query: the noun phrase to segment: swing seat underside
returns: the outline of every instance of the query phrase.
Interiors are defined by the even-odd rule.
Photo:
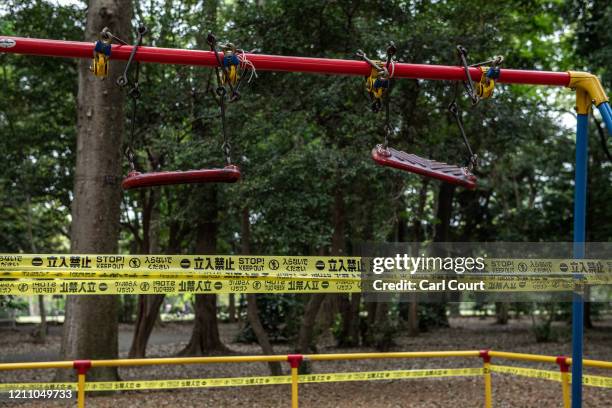
[[[474,189],[476,186],[476,178],[467,168],[427,159],[388,147],[386,148],[382,145],[377,145],[372,151],[372,158],[377,164],[410,172],[436,179],[452,184],[459,185],[469,189]]]
[[[142,173],[134,171],[129,173],[127,177],[122,181],[122,186],[125,190],[137,188],[153,187],[164,185],[171,185],[201,183],[233,183],[239,180],[241,175],[239,168],[233,165],[229,165],[223,168],[180,171],[172,171],[162,172]]]

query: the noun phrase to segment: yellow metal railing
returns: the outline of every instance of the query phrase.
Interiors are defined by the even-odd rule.
[[[570,408],[570,381],[569,368],[571,364],[571,358],[563,356],[558,357],[519,353],[484,350],[471,350],[465,351],[404,352],[376,353],[315,354],[311,355],[292,354],[288,355],[205,357],[154,358],[136,359],[88,360],[20,363],[8,363],[0,364],[0,371],[31,369],[75,369],[77,376],[77,408],[85,408],[86,376],[89,369],[99,367],[112,367],[168,365],[230,363],[275,362],[288,362],[291,369],[290,381],[291,385],[291,404],[293,408],[298,408],[298,385],[300,381],[298,370],[302,361],[328,361],[351,360],[390,359],[436,358],[481,358],[483,362],[483,371],[477,371],[478,376],[482,372],[484,383],[484,399],[486,408],[492,408],[492,368],[503,366],[491,366],[492,358],[520,361],[557,364],[559,368],[562,387],[562,395],[564,407]],[[612,369],[612,362],[585,359],[582,364],[586,367]]]

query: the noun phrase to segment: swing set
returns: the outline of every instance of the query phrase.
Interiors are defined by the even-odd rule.
[[[135,58],[139,49],[142,45],[143,37],[147,32],[146,26],[141,25],[138,29],[136,39],[122,75],[117,78],[116,82],[119,87],[129,87],[127,94],[132,100],[132,112],[130,138],[130,143],[125,151],[131,170],[121,184],[125,190],[159,186],[197,183],[232,183],[238,181],[241,175],[239,168],[231,163],[231,147],[227,133],[226,124],[226,99],[232,102],[240,99],[239,89],[243,79],[245,67],[248,62],[244,57],[244,51],[237,49],[233,44],[229,43],[223,46],[224,57],[219,56],[216,37],[210,32],[207,37],[207,41],[213,53],[218,64],[215,68],[218,85],[213,95],[220,108],[223,138],[223,144],[222,148],[225,155],[226,163],[224,168],[203,169],[183,171],[157,171],[144,173],[137,171],[135,157],[131,145],[135,135],[138,103],[141,94],[139,83],[140,64]],[[108,75],[113,41],[122,45],[127,45],[127,43],[111,33],[108,28],[104,28],[100,34],[100,39],[94,44],[93,61],[90,69],[95,76],[105,79]],[[132,63],[136,63],[132,81],[128,78]],[[229,87],[229,99],[227,96]]]
[[[588,122],[593,104],[598,108],[609,134],[612,135],[612,113],[607,96],[598,78],[590,73],[573,71],[559,72],[500,68],[503,58],[497,57],[487,62],[469,65],[465,48],[457,47],[460,64],[455,66],[403,63],[394,61],[395,45],[389,44],[386,62],[372,61],[362,52],[358,52],[359,60],[313,58],[247,53],[228,43],[219,51],[214,36],[208,36],[209,51],[147,47],[141,45],[145,29],[140,27],[135,45],[129,45],[115,37],[107,29],[96,43],[0,36],[0,52],[43,56],[91,59],[93,54],[92,73],[102,77],[108,75],[108,64],[114,60],[128,62],[125,72],[118,81],[119,86],[129,86],[128,71],[132,63],[137,64],[129,93],[133,101],[139,98],[138,65],[142,63],[155,63],[215,67],[217,83],[215,96],[221,112],[223,136],[223,150],[226,157],[226,167],[212,169],[143,173],[136,171],[131,148],[126,152],[131,165],[131,171],[123,182],[125,189],[189,183],[234,182],[240,178],[240,169],[231,163],[231,150],[225,123],[225,103],[240,100],[240,83],[247,70],[310,73],[314,74],[360,76],[366,78],[366,89],[370,97],[373,111],[385,110],[384,142],[372,149],[372,157],[377,164],[418,174],[469,188],[475,188],[476,178],[472,172],[478,161],[468,142],[457,103],[458,86],[462,83],[473,105],[484,99],[491,97],[496,83],[537,85],[566,87],[575,91],[577,120],[574,196],[574,259],[585,258],[588,142]],[[455,81],[455,97],[448,110],[454,116],[469,155],[465,166],[451,165],[397,150],[387,145],[393,130],[389,124],[389,92],[396,78]],[[572,322],[572,408],[582,407],[583,330],[584,300],[580,284],[573,293]],[[582,276],[576,273],[575,278],[579,282]]]
[[[477,165],[477,155],[473,153],[465,132],[461,113],[457,104],[459,82],[456,82],[453,100],[449,105],[449,111],[454,117],[469,155],[464,166],[449,164],[425,158],[389,147],[388,140],[394,134],[390,121],[390,96],[396,63],[394,59],[397,49],[392,41],[387,48],[387,57],[385,62],[371,60],[361,49],[356,52],[357,57],[368,63],[371,69],[365,81],[365,87],[371,102],[371,110],[376,114],[384,108],[385,113],[384,142],[373,149],[371,154],[374,162],[380,165],[406,171],[472,189],[476,187],[476,177],[472,171]],[[124,189],[128,189],[192,183],[232,183],[238,181],[241,175],[240,170],[231,160],[231,150],[226,124],[226,98],[230,103],[240,100],[239,90],[247,69],[255,74],[255,67],[249,60],[244,51],[237,49],[232,43],[222,44],[223,57],[218,53],[216,36],[209,32],[207,40],[216,62],[215,69],[217,81],[217,87],[213,95],[220,109],[223,138],[223,151],[227,162],[224,168],[203,169],[184,171],[159,171],[142,173],[137,171],[131,144],[125,151],[131,170],[122,183]],[[463,81],[463,86],[473,105],[492,96],[496,80],[499,78],[500,68],[503,58],[499,57],[469,66],[467,60],[467,50],[461,46],[457,46],[457,54],[467,79]],[[117,78],[117,84],[122,87],[131,86],[127,94],[132,98],[133,104],[130,141],[134,139],[137,105],[140,94],[138,79],[139,75],[139,63],[135,58],[147,29],[140,25],[123,74]],[[91,70],[94,75],[103,78],[108,76],[113,40],[120,45],[128,44],[104,28],[100,34],[100,39],[95,43]],[[469,73],[470,67],[479,67],[482,71],[481,80],[475,83]],[[128,79],[129,70],[135,60],[134,78],[132,82]]]

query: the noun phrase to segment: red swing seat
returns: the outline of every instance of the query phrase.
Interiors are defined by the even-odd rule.
[[[122,187],[126,190],[136,188],[152,187],[156,186],[201,183],[233,183],[239,180],[241,175],[239,168],[234,165],[228,165],[223,168],[180,171],[172,171],[160,172],[142,173],[135,171],[130,172],[126,178],[122,181]]]
[[[382,145],[377,145],[372,151],[372,158],[377,164],[410,172],[436,179],[452,184],[459,185],[469,189],[475,189],[477,178],[467,168],[427,159],[388,147],[386,148]]]

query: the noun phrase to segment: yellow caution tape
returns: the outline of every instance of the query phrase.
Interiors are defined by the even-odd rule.
[[[491,365],[490,367],[492,372],[495,372],[527,377],[532,378],[536,378],[560,382],[562,381],[561,374],[559,371],[542,370],[511,366]],[[612,388],[612,377],[588,375],[583,375],[583,384],[589,386],[607,388]],[[571,373],[570,375],[570,382],[571,380]]]
[[[583,377],[583,384],[589,386],[607,388],[612,388],[612,377],[611,377],[587,375]],[[570,379],[571,381],[571,374]]]
[[[485,259],[485,271],[492,275],[448,274],[442,277],[430,271],[428,276],[393,271],[379,275],[370,275],[367,280],[361,280],[362,272],[370,268],[371,258],[335,257],[184,255],[17,255],[0,255],[0,295],[124,294],[236,293],[347,293],[363,291],[375,292],[374,280],[380,277],[385,282],[413,282],[417,285],[388,288],[382,292],[431,292],[451,290],[467,290],[477,292],[515,292],[570,291],[575,289],[577,282],[571,275],[578,272],[587,278],[579,284],[612,284],[612,260],[490,259]],[[451,281],[477,284],[476,286],[453,289],[450,285],[428,285]],[[554,275],[536,277],[537,273]]]
[[[20,277],[41,278],[54,277],[77,278],[117,278],[123,276],[131,278],[145,276],[174,278],[184,274],[188,279],[217,274],[232,275],[236,277],[259,276],[294,277],[300,273],[306,276],[331,274],[342,277],[350,277],[372,269],[373,258],[351,257],[287,256],[201,255],[98,255],[34,254],[0,254],[0,277]],[[570,277],[574,274],[582,274],[586,280],[598,279],[603,283],[612,283],[612,260],[592,259],[520,259],[484,258],[484,269],[478,272],[503,276],[515,274],[524,275],[538,274],[542,275],[559,274]],[[441,271],[417,269],[417,273],[436,274]]]
[[[362,259],[358,257],[271,256],[205,255],[97,255],[21,254],[0,254],[0,271],[41,271],[90,272],[95,271],[111,273],[128,272],[137,272],[148,273],[155,272],[194,273],[198,274],[207,273],[279,273],[284,272],[293,273],[300,272],[335,273],[359,273],[363,270]]]
[[[263,277],[255,279],[84,279],[38,279],[0,280],[0,295],[113,295],[205,293],[217,294],[230,293],[349,293],[365,291],[372,293],[377,292],[385,293],[410,292],[440,292],[449,290],[468,291],[476,293],[499,292],[547,292],[570,291],[574,289],[574,282],[570,279],[511,276],[507,277],[489,277],[475,278],[467,277],[443,280],[437,279],[420,279],[404,280],[401,287],[389,287],[374,292],[374,288],[383,288],[367,280],[335,278],[330,279],[314,278],[297,279],[293,278],[277,278]],[[478,284],[478,286],[462,288],[457,286],[459,283]],[[411,290],[407,282],[414,283]],[[442,281],[439,287],[434,286]]]
[[[256,280],[250,279],[193,279],[189,280],[163,279],[82,280],[76,279],[36,280],[18,280],[14,281],[0,280],[0,295],[98,295],[137,294],[223,293],[343,293],[360,292],[362,283],[358,280],[351,281],[312,279],[283,279],[261,278]]]
[[[147,272],[140,271],[132,272],[117,272],[111,273],[99,271],[82,272],[78,271],[35,271],[0,271],[0,281],[7,279],[98,279],[113,280],[136,279],[180,280],[199,279],[216,279],[220,280],[243,279],[302,279],[356,281],[362,279],[362,273],[334,273],[312,272],[223,272],[201,273]],[[575,284],[602,285],[612,284],[612,276],[591,275],[583,282],[578,282],[568,276],[503,275],[459,275],[451,276],[447,275],[446,279],[455,279],[465,282],[495,282],[500,289],[512,282],[523,285],[527,282],[535,282],[528,287],[535,287],[535,290],[540,290],[536,282],[540,282],[543,288],[548,288],[562,290],[572,290]],[[443,277],[438,276],[385,274],[380,277],[387,282],[405,280],[418,282],[424,280],[440,281]],[[369,280],[374,281],[377,276],[369,276]]]
[[[85,391],[106,391],[195,388],[291,384],[291,376],[258,376],[256,377],[210,378],[202,379],[156,380],[101,382],[86,382]],[[462,376],[479,376],[485,373],[484,368],[459,368],[455,369],[429,369],[340,373],[330,373],[303,375],[299,375],[299,383],[347,382],[356,381],[394,380],[405,379],[457,377]],[[561,372],[510,366],[490,365],[491,372],[502,373],[561,382]],[[76,383],[2,383],[0,387],[0,392],[6,392],[10,390],[76,390]],[[583,385],[597,387],[612,388],[612,377],[583,375]]]
[[[13,390],[76,390],[78,384],[74,383],[0,383],[0,392],[7,392]]]
[[[258,279],[262,278],[285,279],[331,279],[356,280],[361,279],[361,273],[292,272],[280,272],[276,271],[270,272],[203,272],[199,273],[187,272],[167,272],[145,271],[140,270],[134,271],[121,271],[117,272],[95,271],[72,271],[58,270],[54,271],[44,270],[24,271],[0,271],[0,279],[21,279],[25,278],[34,279],[142,279],[177,279],[181,280],[190,279]]]
[[[98,271],[83,272],[59,271],[2,271],[0,275],[0,282],[10,279],[79,280],[97,279],[110,281],[114,280],[145,279],[170,280],[237,280],[241,279],[258,280],[264,279],[285,280],[314,280],[318,281],[335,280],[350,282],[355,282],[362,279],[362,273],[285,272],[238,272],[188,273],[144,272],[140,271],[111,273]],[[452,280],[468,283],[477,283],[482,281],[487,283],[487,291],[541,291],[545,290],[556,291],[573,290],[576,284],[595,285],[612,284],[612,276],[591,276],[583,282],[568,276],[502,275],[447,275],[444,279],[440,276],[435,276],[386,274],[379,277],[386,282],[417,282],[436,282]],[[374,289],[372,285],[378,276],[363,277],[365,286]],[[438,291],[451,289],[447,287]],[[393,292],[402,290],[394,288]]]
[[[484,262],[485,266],[484,270],[488,273],[499,274],[510,274],[514,273],[527,274],[584,274],[587,279],[590,275],[597,276],[612,275],[612,259],[602,260],[604,259],[515,259],[485,258]]]
[[[86,382],[85,391],[148,390],[155,389],[169,389],[242,386],[291,384],[291,376],[261,376],[255,377],[216,378],[198,379],[127,381],[103,382]],[[458,376],[478,376],[484,373],[483,368],[461,368],[457,369],[433,369],[382,371],[350,373],[332,373],[299,375],[299,383],[312,383],[335,382],[385,380],[392,380],[416,378],[438,378]],[[0,391],[18,390],[76,389],[76,383],[6,383],[0,385]]]
[[[490,368],[492,372],[494,372],[526,377],[543,379],[548,380],[561,382],[561,373],[558,371],[554,371],[535,369],[520,367],[511,366],[495,365],[491,365]]]

